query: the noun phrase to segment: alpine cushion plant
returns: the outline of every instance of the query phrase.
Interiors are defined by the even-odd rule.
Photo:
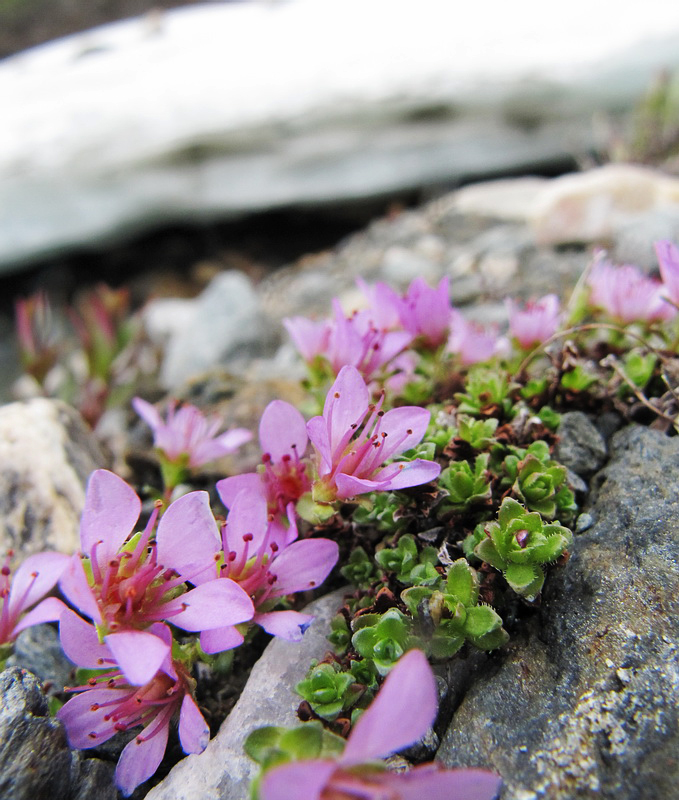
[[[169,654],[170,644],[153,633],[152,624],[168,620],[182,629],[194,632],[208,630],[249,621],[255,609],[248,595],[236,582],[215,578],[187,591],[185,580],[169,562],[163,563],[158,560],[158,549],[151,537],[155,530],[159,510],[157,505],[143,532],[132,536],[141,510],[141,501],[132,488],[116,475],[105,470],[97,470],[90,477],[80,526],[81,552],[71,558],[59,581],[60,588],[68,600],[95,624],[99,637],[106,643],[129,682],[136,685],[143,685],[151,679]],[[216,534],[216,526],[207,502],[207,492],[194,492],[180,498],[169,506],[158,524],[157,537],[175,543],[178,550],[191,554],[193,541]]]
[[[309,758],[281,763],[265,772],[258,788],[258,800],[353,800],[385,798],[398,800],[492,800],[500,787],[500,779],[496,774],[482,769],[461,769],[447,770],[434,763],[420,765],[407,772],[389,772],[378,760],[397,752],[420,740],[434,722],[437,712],[438,697],[434,675],[423,653],[413,649],[402,657],[389,675],[372,703],[355,724],[343,750],[336,758]]]
[[[259,492],[246,490],[240,492],[232,502],[226,523],[222,526],[221,539],[217,536],[216,522],[211,532],[207,526],[200,526],[199,535],[192,538],[190,548],[163,528],[158,531],[158,553],[173,564],[183,579],[195,584],[198,590],[215,582],[234,583],[251,599],[254,609],[251,621],[262,626],[267,632],[291,641],[298,641],[313,620],[312,616],[289,610],[275,610],[275,606],[287,595],[317,587],[323,582],[338,559],[338,545],[331,540],[319,538],[296,541],[297,531],[293,512],[289,514],[292,522],[289,528],[269,515],[265,498]],[[234,622],[204,630],[199,639],[204,652],[213,653],[239,645],[244,639],[242,628]]]
[[[317,477],[312,486],[312,496],[316,503],[330,503],[374,491],[390,491],[427,483],[435,479],[441,473],[438,463],[422,459],[395,462],[385,465],[386,461],[400,455],[418,444],[425,434],[430,418],[430,412],[420,407],[408,406],[382,411],[383,395],[377,404],[371,404],[369,390],[360,374],[354,367],[346,366],[341,371],[327,395],[322,415],[312,418],[307,424],[308,435],[315,450],[315,464]]]
[[[141,685],[133,685],[119,666],[110,648],[99,640],[95,628],[69,610],[63,613],[60,622],[60,636],[66,655],[80,667],[102,671],[82,686],[66,689],[79,694],[67,702],[57,713],[57,717],[65,726],[70,747],[84,749],[98,746],[118,733],[142,726],[144,727],[123,749],[115,773],[116,783],[125,796],[129,796],[137,786],[155,773],[165,753],[171,719],[178,715],[180,743],[185,753],[201,753],[209,742],[209,729],[192,695],[193,681],[184,664],[171,658],[172,634],[166,625],[157,622],[151,627],[152,634],[169,647],[158,670]]]
[[[235,428],[220,434],[218,432],[222,424],[219,418],[208,418],[195,406],[188,404],[177,407],[177,402],[172,402],[168,408],[166,421],[162,418],[154,406],[138,397],[132,399],[132,405],[141,418],[151,427],[154,437],[154,445],[160,457],[163,476],[166,488],[173,488],[182,481],[188,468],[195,468],[233,452],[252,438],[251,432],[243,428]]]
[[[259,438],[262,451],[262,464],[256,473],[245,473],[223,479],[217,483],[217,489],[226,507],[230,508],[237,495],[244,489],[260,493],[266,498],[270,514],[286,514],[288,503],[294,503],[312,487],[307,471],[307,465],[303,460],[308,444],[306,423],[301,413],[293,406],[285,401],[274,400],[264,409],[259,426]]]

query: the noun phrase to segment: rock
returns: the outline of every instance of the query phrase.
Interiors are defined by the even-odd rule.
[[[558,244],[592,242],[610,242],[623,231],[628,242],[616,256],[637,261],[649,248],[643,251],[639,227],[646,234],[652,231],[674,239],[679,233],[679,180],[651,169],[634,165],[610,164],[581,174],[567,175],[549,182],[535,199],[532,224],[537,241],[542,244]],[[662,225],[653,220],[663,219]]]
[[[503,800],[549,799],[554,800],[645,800],[676,796],[679,769],[679,487],[666,476],[675,474],[679,463],[679,441],[647,428],[627,427],[613,436],[610,463],[592,479],[592,494],[585,510],[595,522],[575,539],[569,563],[548,577],[540,610],[512,638],[503,653],[493,655],[458,708],[437,757],[448,766],[475,765],[497,769],[505,781]]]
[[[57,630],[50,625],[45,624],[33,626],[20,633],[13,645],[13,653],[7,660],[7,667],[17,666],[29,671],[42,682],[46,691],[59,692],[67,685],[72,685],[74,666],[65,656],[61,647]]]
[[[193,309],[190,315],[183,312],[183,324],[172,332],[167,343],[160,376],[162,384],[169,389],[175,387],[194,376],[228,360],[232,364],[239,359],[245,363],[265,350],[270,339],[251,283],[241,272],[227,271],[217,276],[197,299],[192,301]]]
[[[340,589],[313,602],[304,611],[315,615],[316,619],[299,643],[292,643],[279,639],[274,639],[253,669],[242,695],[219,731],[202,754],[188,756],[179,763],[162,782],[148,793],[147,800],[241,800],[248,800],[250,780],[257,774],[258,766],[243,753],[243,741],[252,730],[263,725],[300,725],[295,713],[301,699],[294,691],[294,687],[305,675],[313,658],[320,659],[331,648],[326,638],[331,620],[341,605],[346,589]]]
[[[464,20],[447,0],[422,0],[415,15],[409,5],[388,0],[296,0],[292,2],[207,3],[106,26],[60,40],[4,60],[0,66],[0,106],[4,111],[0,140],[0,227],[9,233],[0,242],[0,265],[5,268],[95,241],[108,241],[162,222],[205,220],[259,210],[375,197],[485,175],[561,167],[605,144],[592,121],[596,113],[616,116],[633,106],[656,73],[677,67],[679,8],[660,0],[648,0],[643,16],[579,1],[560,7],[557,25],[544,6],[534,3],[520,14],[507,3],[465,6]],[[483,47],[474,37],[482,30]]]
[[[105,460],[93,436],[78,413],[62,401],[38,398],[25,402],[13,403],[0,407],[0,537],[0,552],[12,548],[20,558],[47,549],[70,553],[79,547],[79,519],[84,503],[86,481],[93,470],[105,466]]]
[[[562,414],[558,431],[559,441],[556,446],[554,456],[559,462],[578,475],[586,478],[602,466],[607,456],[607,450],[605,441],[601,433],[583,412],[574,411]]]
[[[95,797],[99,800],[115,800],[117,793],[112,781],[112,769],[110,765],[84,758],[78,753],[71,753],[61,723],[49,717],[46,699],[39,681],[34,675],[17,667],[13,667],[0,672],[0,796],[14,800],[84,800],[89,797]]]

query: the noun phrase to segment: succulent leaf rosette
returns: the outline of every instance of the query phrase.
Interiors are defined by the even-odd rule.
[[[485,537],[474,547],[474,554],[480,559],[502,572],[509,585],[519,595],[529,600],[534,599],[542,588],[544,581],[543,565],[555,561],[566,551],[572,540],[572,534],[569,529],[557,523],[545,524],[538,512],[529,512],[513,498],[505,498],[500,508],[497,521],[490,522],[485,527]]]

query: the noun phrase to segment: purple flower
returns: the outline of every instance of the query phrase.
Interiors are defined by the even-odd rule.
[[[186,466],[197,467],[233,452],[252,438],[251,432],[242,428],[235,428],[217,436],[222,421],[217,418],[208,418],[196,407],[188,404],[177,407],[176,401],[171,404],[167,413],[167,422],[163,420],[154,406],[140,398],[136,397],[132,401],[133,407],[139,415],[152,429],[154,436],[154,445],[171,462],[182,461]]]
[[[667,240],[662,240],[655,243],[655,248],[665,292],[672,304],[679,307],[679,248],[673,243]]]
[[[141,686],[153,677],[168,654],[169,645],[149,630],[154,623],[168,620],[185,631],[200,631],[236,624],[251,620],[254,610],[250,597],[233,581],[213,579],[187,592],[175,565],[158,561],[158,547],[150,540],[159,514],[156,507],[143,533],[131,538],[141,509],[141,502],[132,488],[114,474],[105,470],[97,470],[90,476],[80,530],[82,554],[72,557],[60,580],[60,588],[70,602],[92,620],[130,683]],[[197,556],[192,555],[194,542],[211,537],[218,541],[218,530],[205,492],[193,492],[182,497],[170,505],[158,524],[157,537],[174,545],[167,552],[186,553],[184,560],[196,562]],[[214,570],[214,560],[207,565]]]
[[[285,326],[303,357],[310,363],[319,355],[326,359],[335,375],[346,365],[354,366],[368,382],[372,379],[412,342],[413,335],[404,331],[388,331],[378,327],[375,323],[369,311],[355,312],[351,317],[346,317],[338,300],[333,299],[334,317],[323,330],[311,321],[301,317],[289,318],[283,321]]]
[[[383,798],[396,800],[491,800],[500,789],[500,779],[496,774],[480,769],[464,769],[446,770],[433,763],[420,766],[405,773],[385,772],[369,763],[403,749],[422,738],[434,721],[437,711],[437,695],[435,679],[424,655],[419,650],[412,650],[402,657],[388,676],[372,704],[361,716],[350,734],[344,751],[336,761],[317,759],[303,760],[276,766],[265,773],[259,788],[261,800],[296,800],[302,796],[305,800],[363,800]]]
[[[505,340],[493,333],[489,333],[480,326],[465,319],[459,311],[455,310],[451,313],[451,329],[446,348],[449,352],[457,355],[461,362],[465,366],[487,361],[499,354],[505,349]]]
[[[528,349],[540,344],[548,339],[558,330],[561,320],[559,300],[555,294],[549,294],[536,301],[526,303],[522,310],[512,299],[505,299],[505,304],[509,318],[509,331],[523,349]]]
[[[588,280],[590,291],[590,303],[603,309],[606,314],[621,324],[627,324],[635,322],[651,322],[665,320],[675,315],[677,310],[662,299],[662,283],[645,275],[636,267],[631,265],[615,266],[599,252]]]
[[[327,395],[322,416],[313,417],[307,424],[308,435],[316,451],[316,464],[318,479],[311,489],[316,502],[328,503],[373,491],[389,491],[426,483],[436,478],[440,471],[440,466],[434,462],[421,459],[405,462],[397,462],[384,466],[384,462],[399,455],[420,442],[428,426],[431,413],[420,407],[401,407],[385,412],[381,411],[382,398],[377,405],[371,404],[369,390],[359,372],[351,366],[346,366],[341,371]]]
[[[295,502],[311,488],[306,465],[302,460],[306,451],[308,440],[305,420],[299,411],[289,403],[275,399],[264,409],[259,426],[259,436],[262,453],[262,465],[257,473],[247,473],[223,479],[217,483],[217,489],[225,505],[230,508],[236,496],[244,489],[261,493],[266,498],[269,510],[273,514],[284,514],[288,505]]]
[[[412,281],[401,302],[400,309],[400,316],[403,327],[426,346],[433,349],[445,342],[449,333],[452,309],[449,290],[449,278],[444,276],[439,283],[438,287],[432,290],[422,278],[417,278]]]
[[[192,680],[182,663],[170,658],[171,634],[166,624],[155,624],[152,628],[153,635],[167,645],[167,653],[158,670],[142,685],[133,685],[119,668],[115,655],[105,643],[100,643],[95,628],[69,610],[62,615],[60,622],[61,641],[67,656],[81,667],[106,670],[97,677],[90,678],[86,685],[67,690],[80,693],[58,711],[57,718],[64,724],[70,747],[85,749],[100,745],[119,732],[142,726],[142,730],[123,749],[116,770],[116,783],[125,796],[129,796],[138,785],[153,775],[162,760],[167,744],[170,721],[179,712],[179,737],[184,753],[201,753],[209,742],[209,729],[191,694]]]
[[[288,514],[293,524],[288,528],[268,514],[266,501],[260,492],[245,489],[232,500],[227,522],[223,525],[221,542],[214,537],[203,534],[192,538],[190,551],[159,528],[157,540],[159,556],[173,564],[182,577],[201,588],[213,582],[216,574],[221,576],[216,582],[235,583],[250,597],[255,610],[252,622],[261,625],[267,632],[291,641],[299,641],[314,617],[289,610],[275,611],[274,607],[283,596],[317,587],[323,582],[338,559],[338,545],[331,540],[318,538],[295,541],[297,534],[292,508]],[[215,653],[242,644],[243,634],[232,623],[202,631],[200,638],[201,647],[208,653]]]
[[[48,598],[36,605],[56,584],[69,562],[69,555],[53,552],[43,552],[28,557],[19,567],[10,581],[10,561],[14,554],[10,551],[0,571],[0,646],[13,641],[20,632],[33,625],[58,620],[65,606],[58,598]]]

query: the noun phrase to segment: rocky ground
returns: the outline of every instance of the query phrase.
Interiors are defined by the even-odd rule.
[[[447,688],[438,756],[446,765],[488,765],[504,776],[504,800],[607,798],[630,800],[673,796],[679,761],[677,643],[677,491],[672,479],[677,463],[677,439],[640,426],[617,430],[619,419],[575,414],[564,419],[559,458],[579,477],[581,496],[589,489],[570,560],[549,577],[541,605],[513,629],[509,645],[491,656],[471,653],[437,669]],[[293,313],[325,315],[332,295],[349,305],[357,298],[353,279],[386,280],[400,288],[420,274],[432,284],[445,274],[451,277],[453,301],[473,318],[503,324],[505,294],[527,297],[558,290],[565,297],[591,256],[591,243],[607,244],[616,259],[654,269],[653,239],[679,237],[679,193],[674,182],[655,172],[618,168],[555,180],[525,180],[463,190],[409,210],[395,210],[337,246],[308,256],[273,273],[214,269],[202,292],[193,298],[158,298],[143,313],[150,336],[165,346],[156,398],[167,392],[223,414],[228,423],[254,427],[266,403],[276,396],[299,401],[300,365],[280,329],[280,318]],[[4,452],[0,481],[3,546],[75,548],[86,477],[94,467],[114,465],[129,477],[140,470],[149,433],[127,413],[106,416],[94,438],[71,408],[51,400],[38,399],[0,408],[0,439]],[[230,716],[203,755],[187,757],[147,795],[155,800],[203,797],[245,800],[253,766],[240,752],[244,733],[254,725],[292,722],[299,699],[292,690],[311,660],[327,650],[323,621],[333,617],[342,593],[341,589],[314,604],[318,619],[299,647],[278,640],[267,647]],[[0,729],[0,794],[17,798],[83,799],[88,796],[113,797],[109,765],[69,753],[61,729],[47,718],[44,701],[31,677],[16,671],[3,674]],[[49,627],[36,643],[26,634],[13,661],[56,683],[68,667],[54,665],[54,633]],[[259,450],[255,444],[202,478],[207,486],[216,477],[254,465]],[[34,737],[46,743],[36,769]]]

